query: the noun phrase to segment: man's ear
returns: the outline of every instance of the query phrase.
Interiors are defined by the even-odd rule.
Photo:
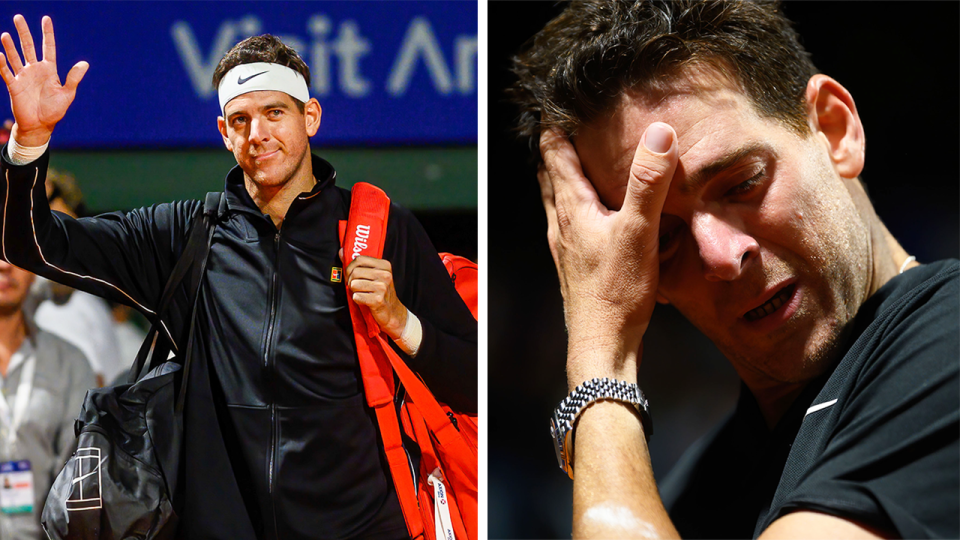
[[[305,117],[305,126],[309,137],[315,136],[319,128],[322,114],[322,109],[317,99],[312,97],[305,105],[304,115]]]
[[[808,123],[813,133],[823,136],[833,163],[839,175],[844,178],[853,178],[858,176],[863,169],[865,156],[865,134],[853,99],[849,92],[837,81],[823,74],[816,74],[808,82],[805,95],[806,99]]]
[[[218,116],[217,122],[218,128],[222,136],[225,146],[229,151],[233,152],[233,146],[230,140],[227,135],[226,128],[226,124],[224,119],[222,116]]]

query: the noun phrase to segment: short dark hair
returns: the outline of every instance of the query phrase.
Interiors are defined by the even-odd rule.
[[[579,126],[589,123],[611,110],[625,90],[641,91],[664,87],[681,76],[684,68],[693,65],[708,65],[738,84],[763,116],[776,118],[800,134],[810,133],[806,120],[805,91],[808,80],[818,72],[777,2],[756,2],[736,0],[576,0],[532,38],[513,59],[512,71],[519,79],[507,93],[521,108],[517,129],[521,137],[527,139],[535,156],[540,131],[554,126],[573,136]]]
[[[212,80],[213,88],[217,90],[222,79],[234,67],[245,64],[260,62],[279,64],[295,70],[303,76],[309,89],[311,82],[310,71],[307,65],[296,51],[271,34],[264,34],[247,38],[239,42],[224,55],[215,69]],[[304,111],[304,103],[297,99],[293,98],[302,114]]]

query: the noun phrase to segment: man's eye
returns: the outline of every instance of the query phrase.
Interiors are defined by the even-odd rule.
[[[733,196],[742,195],[750,192],[754,189],[762,184],[766,177],[766,169],[762,169],[750,178],[738,184],[729,190],[726,194],[728,196]]]
[[[684,225],[683,221],[679,218],[665,215],[661,218],[658,244],[661,261],[673,255],[679,244]]]
[[[663,233],[659,236],[659,251],[662,253],[670,248],[672,242],[675,242],[678,236],[677,228]]]
[[[268,114],[272,117],[275,118],[279,117],[282,115],[282,111],[278,109],[273,109],[275,110],[270,110]]]

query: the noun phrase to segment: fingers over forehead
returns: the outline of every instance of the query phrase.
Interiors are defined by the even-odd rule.
[[[541,197],[544,208],[547,221],[548,235],[548,241],[551,245],[551,249],[553,249],[553,237],[558,226],[558,221],[556,208],[553,189],[549,174],[546,170],[545,166],[541,164],[538,169],[537,176],[541,191]]]
[[[545,204],[549,203],[551,206],[553,203],[554,195],[553,188],[550,176],[546,169],[545,165],[542,163],[538,166],[537,177],[542,198]]]
[[[545,165],[541,164],[538,169],[537,177],[540,188],[542,203],[543,203],[549,225],[555,223],[556,219],[555,197],[552,183],[550,175],[547,171]]]
[[[577,199],[596,199],[596,193],[590,181],[584,176],[579,158],[574,147],[567,137],[555,130],[551,129],[541,133],[540,146],[546,172],[549,177],[555,197],[566,197],[571,196]]]
[[[547,221],[547,235],[548,245],[555,263],[559,271],[559,261],[557,249],[557,238],[559,234],[559,225],[552,184],[549,175],[544,164],[540,164],[537,175],[541,190],[541,195]]]
[[[575,151],[567,136],[555,129],[548,129],[541,132],[539,145],[543,163],[550,172],[563,165],[563,157],[568,159],[571,152],[575,155]]]

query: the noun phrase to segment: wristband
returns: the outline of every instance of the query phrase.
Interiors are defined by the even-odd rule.
[[[394,341],[408,356],[415,357],[422,342],[422,326],[418,318],[408,309],[406,322],[400,337]]]
[[[15,138],[11,137],[7,144],[7,157],[11,164],[19,166],[26,165],[40,158],[46,150],[49,144],[48,142],[39,147],[27,147],[17,144]]]

